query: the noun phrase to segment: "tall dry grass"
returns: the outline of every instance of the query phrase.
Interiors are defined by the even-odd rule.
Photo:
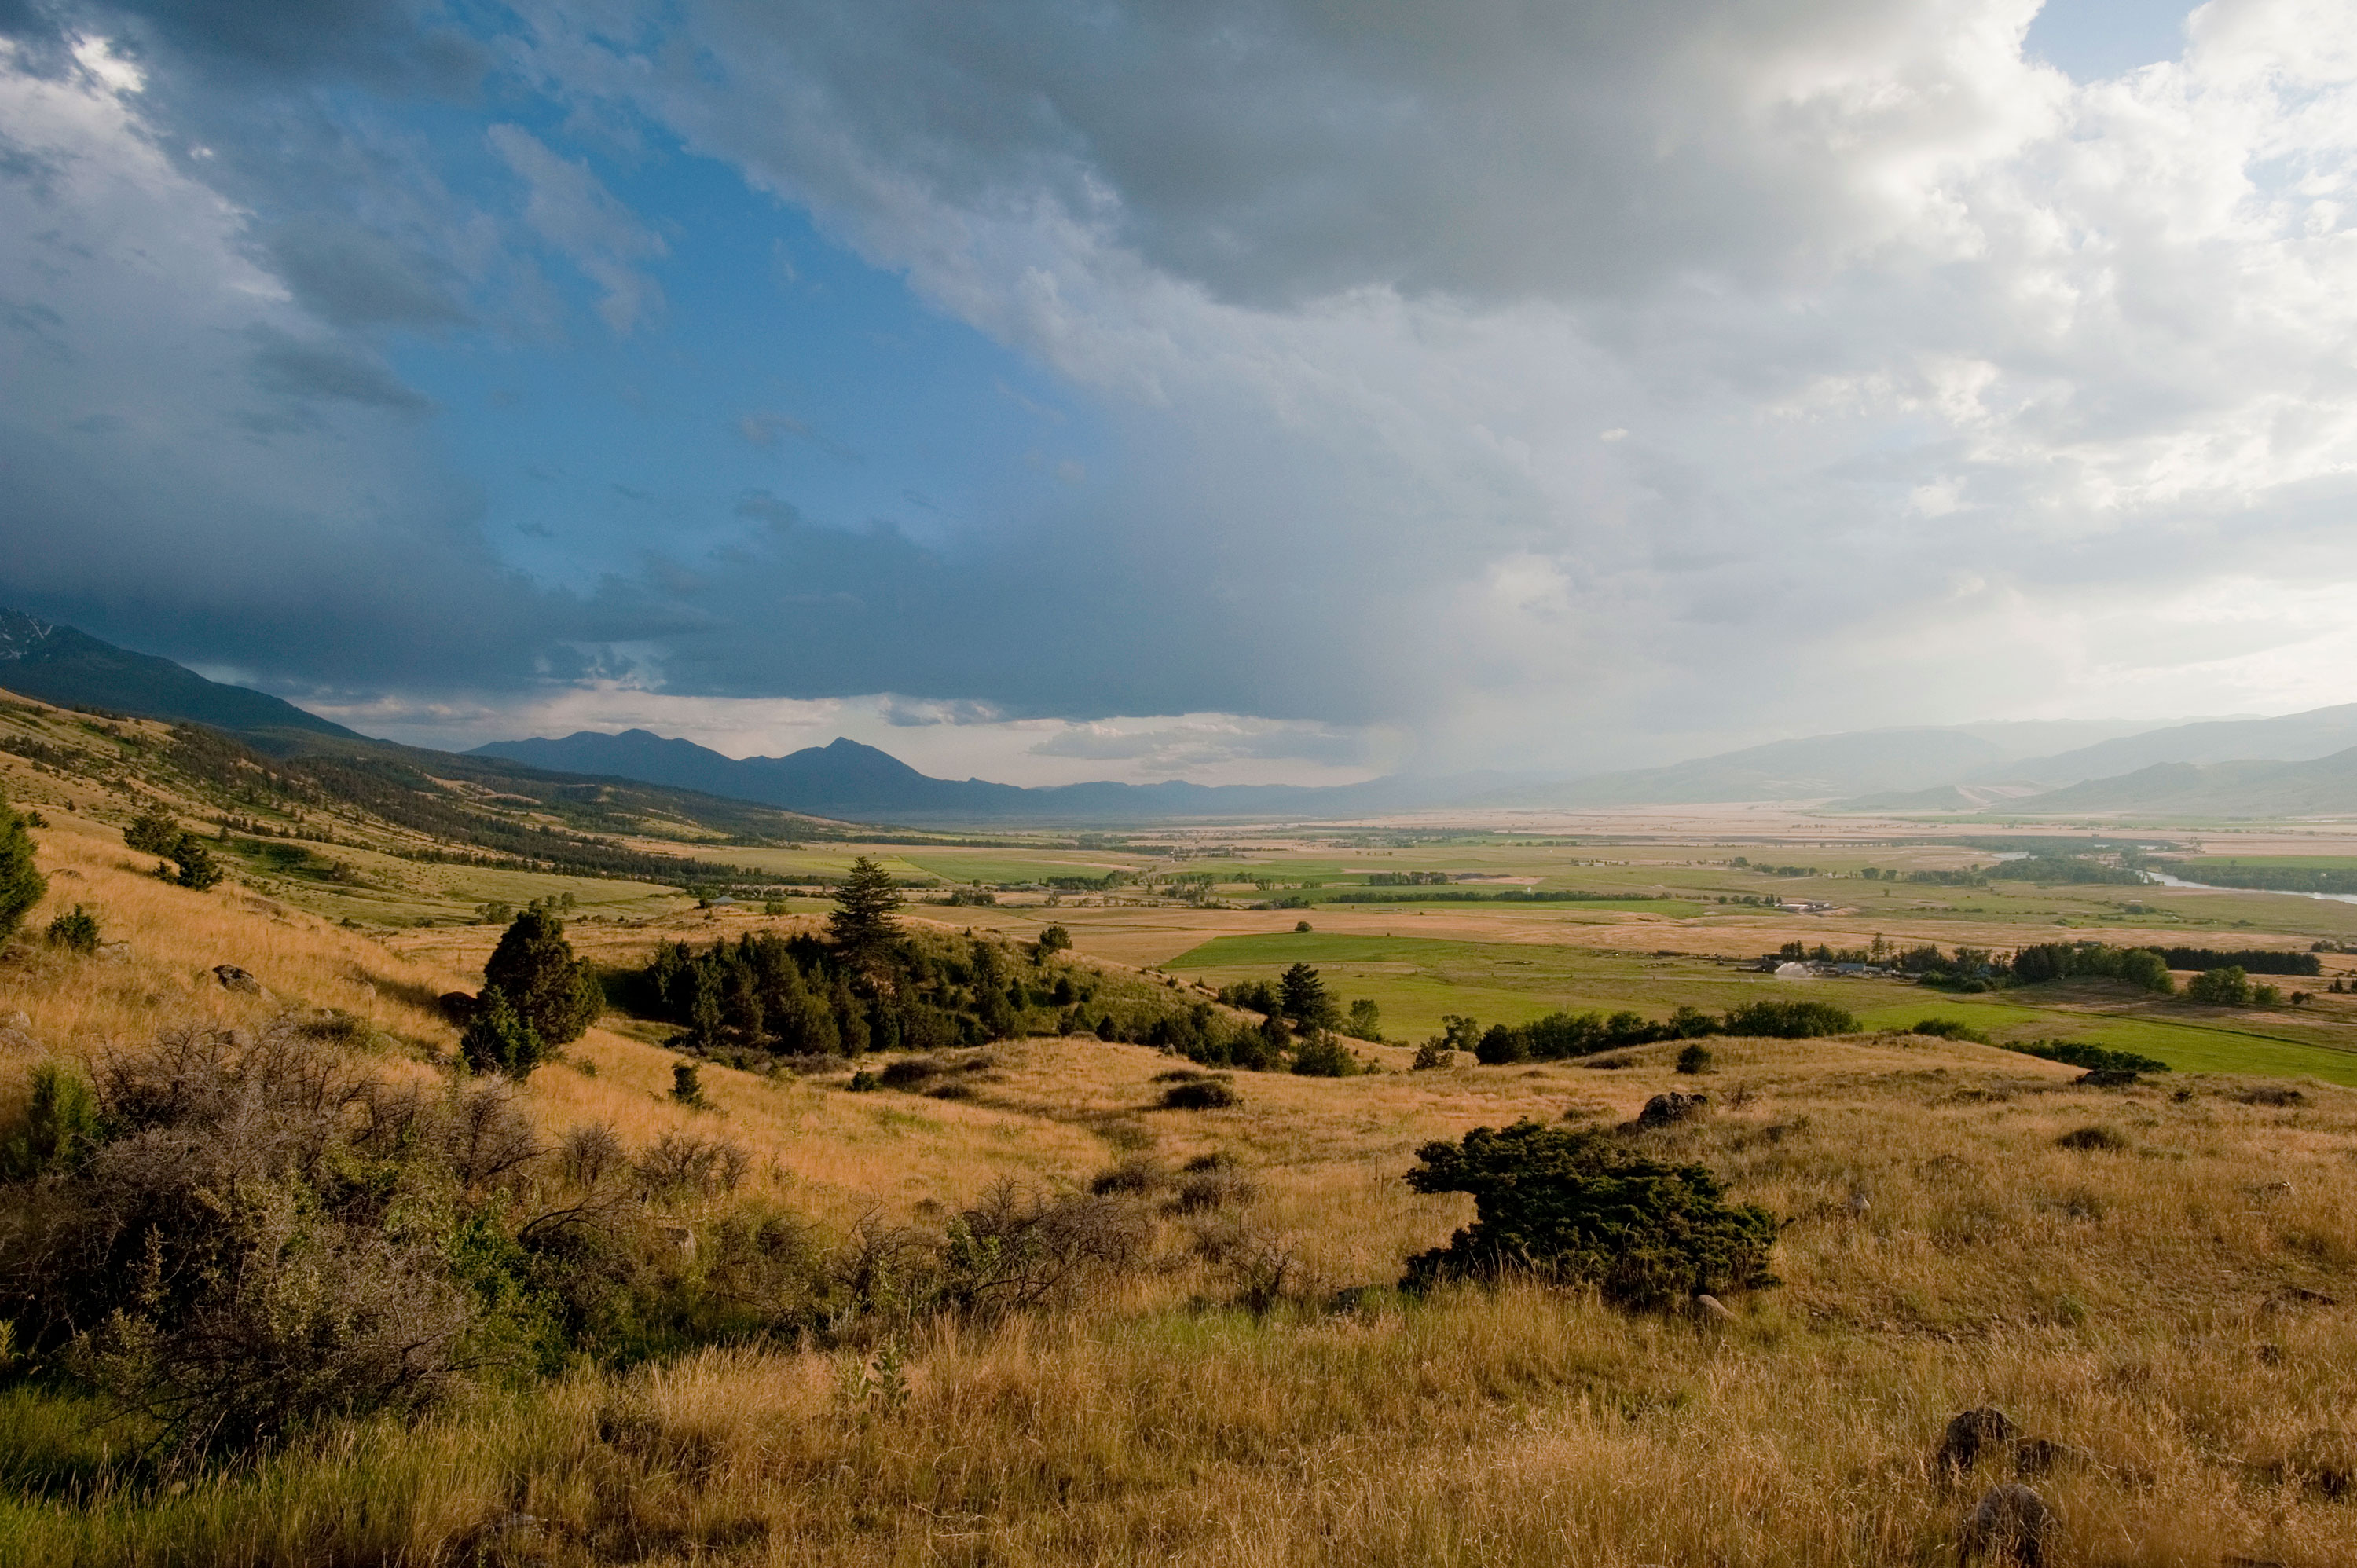
[[[997,1047],[963,1101],[704,1069],[711,1112],[672,1103],[669,1052],[607,1029],[532,1080],[526,1099],[544,1132],[605,1120],[638,1144],[681,1125],[735,1140],[755,1155],[756,1186],[839,1235],[866,1207],[932,1225],[999,1178],[1071,1185],[1117,1160],[1228,1155],[1254,1195],[1211,1215],[1160,1214],[1150,1262],[1070,1315],[909,1331],[899,1392],[876,1335],[848,1334],[842,1348],[750,1346],[528,1390],[493,1391],[416,1425],[357,1422],[243,1469],[138,1487],[102,1466],[90,1410],[17,1390],[0,1397],[0,1563],[639,1563],[1902,1564],[1946,1562],[1973,1485],[1949,1484],[1927,1462],[1948,1415],[1989,1402],[2081,1455],[2036,1483],[2067,1525],[2066,1563],[2215,1565],[2230,1554],[2317,1568],[2357,1558],[2357,1503],[2327,1484],[2357,1392],[2357,1093],[2308,1083],[2293,1105],[2254,1103],[2237,1079],[2166,1078],[2125,1091],[2078,1088],[2069,1069],[1965,1044],[1907,1039],[1718,1043],[1713,1114],[1662,1148],[1705,1161],[1787,1220],[1773,1260],[1785,1285],[1744,1303],[1727,1328],[1613,1313],[1578,1296],[1515,1287],[1404,1302],[1380,1287],[1469,1216],[1463,1198],[1415,1196],[1399,1180],[1419,1142],[1527,1115],[1620,1121],[1677,1078],[1663,1046],[1614,1072],[1566,1064],[1325,1080],[1238,1074],[1239,1107],[1197,1114],[1153,1110],[1167,1058],[1086,1040]],[[0,1047],[15,1077],[38,1055],[134,1044],[167,1017],[250,1022],[282,1005],[350,1005],[414,1055],[449,1044],[429,996],[473,976],[239,894],[167,889],[99,829],[64,824],[41,835],[57,902],[96,902],[125,960],[75,960],[22,944],[0,972],[0,1013],[24,1008],[34,1041]],[[1238,1309],[1244,1271],[1283,1259],[1287,1289],[1273,1311]],[[273,997],[222,993],[208,972],[221,961],[253,969]],[[2113,1147],[2063,1148],[2057,1140],[2088,1126],[2110,1130]]]

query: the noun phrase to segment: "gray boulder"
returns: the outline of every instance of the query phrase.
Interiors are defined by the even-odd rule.
[[[2044,1568],[2059,1543],[2060,1527],[2053,1511],[2032,1488],[2012,1481],[1991,1488],[1976,1504],[1959,1532],[1958,1563],[1975,1563],[1994,1568],[2000,1564],[2014,1568]]]

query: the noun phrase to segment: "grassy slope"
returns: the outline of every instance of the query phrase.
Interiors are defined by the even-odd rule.
[[[1003,1048],[973,1102],[856,1095],[705,1069],[720,1111],[698,1116],[665,1103],[667,1053],[601,1030],[582,1053],[599,1071],[544,1069],[527,1096],[546,1128],[602,1116],[635,1141],[691,1117],[759,1151],[759,1182],[837,1234],[869,1200],[901,1217],[970,1199],[996,1176],[1075,1182],[1122,1154],[1228,1152],[1261,1188],[1233,1223],[1296,1262],[1298,1304],[1259,1317],[1219,1305],[1237,1286],[1168,1218],[1158,1244],[1168,1258],[1073,1318],[984,1332],[941,1326],[908,1346],[905,1408],[845,1397],[864,1352],[742,1348],[660,1368],[500,1394],[411,1427],[365,1423],[251,1471],[86,1509],[26,1496],[0,1500],[0,1555],[13,1561],[218,1563],[490,1560],[555,1562],[1406,1563],[1922,1563],[1944,1552],[1963,1503],[1923,1463],[1949,1412],[1992,1400],[2094,1459],[2041,1485],[2071,1526],[2080,1562],[2206,1565],[2229,1551],[2321,1566],[2346,1544],[2348,1509],[2266,1477],[2357,1395],[2357,1348],[2338,1309],[2259,1310],[2286,1287],[2357,1295],[2357,1218],[2339,1197],[2357,1140],[2357,1095],[2323,1088],[2288,1112],[2245,1105],[2228,1079],[2108,1094],[2072,1088],[2069,1070],[1970,1046],[1912,1039],[1718,1043],[1717,1117],[1670,1144],[1727,1173],[1738,1196],[1787,1216],[1775,1262],[1785,1281],[1719,1333],[1523,1290],[1319,1310],[1337,1286],[1382,1283],[1467,1217],[1460,1199],[1414,1196],[1397,1179],[1419,1141],[1523,1115],[1622,1117],[1677,1079],[1660,1047],[1617,1073],[1565,1065],[1318,1080],[1244,1075],[1236,1111],[1190,1115],[1148,1111],[1163,1059],[1139,1048],[1048,1040]],[[180,979],[221,952],[247,961],[289,1000],[330,1000],[353,967],[378,977],[371,1016],[429,1045],[447,1036],[414,998],[466,976],[241,895],[183,895],[145,882],[95,834],[48,833],[44,858],[118,910],[135,952],[113,980],[42,954],[9,972],[41,1038],[70,1050],[164,1014],[248,1018],[261,1004]],[[87,1445],[66,1410],[9,1395],[8,1456]],[[2055,1136],[2096,1122],[2125,1133],[2125,1153],[2068,1153]],[[545,1522],[519,1540],[481,1533],[512,1509]]]
[[[1293,1301],[1261,1317],[1232,1308],[1237,1273],[1206,1259],[1177,1216],[1160,1221],[1157,1264],[1071,1318],[979,1332],[942,1325],[908,1345],[905,1407],[848,1399],[865,1349],[737,1348],[657,1369],[502,1392],[410,1427],[364,1422],[249,1470],[91,1502],[0,1495],[0,1561],[212,1564],[474,1561],[1250,1564],[1911,1563],[1945,1561],[1967,1494],[1938,1484],[1924,1460],[1949,1412],[1991,1401],[2093,1458],[2040,1485],[2071,1528],[2070,1563],[2208,1568],[2231,1552],[2311,1568],[2345,1561],[2351,1509],[2278,1477],[2310,1432],[2344,1424],[2357,1385],[2348,1307],[2266,1305],[2290,1286],[2357,1301],[2357,1214],[2344,1199],[2357,1145],[2357,1093],[2313,1084],[2290,1110],[2246,1104],[2239,1079],[2191,1076],[2123,1093],[2075,1089],[2070,1069],[1973,1046],[1910,1038],[1716,1043],[1715,1116],[1671,1143],[1786,1219],[1774,1262],[1785,1283],[1716,1333],[1525,1290],[1324,1310],[1335,1288],[1383,1283],[1468,1217],[1463,1199],[1414,1196],[1397,1179],[1419,1141],[1523,1115],[1622,1118],[1677,1078],[1663,1047],[1610,1073],[1569,1064],[1319,1080],[1241,1075],[1242,1106],[1202,1115],[1149,1111],[1166,1058],[1084,1040],[1003,1047],[972,1101],[861,1094],[705,1068],[709,1113],[669,1102],[670,1056],[617,1019],[573,1053],[597,1069],[544,1069],[525,1097],[544,1131],[608,1119],[634,1144],[689,1122],[755,1150],[755,1196],[793,1206],[838,1236],[866,1206],[917,1218],[971,1199],[996,1178],[1077,1183],[1122,1155],[1229,1152],[1260,1188],[1231,1223],[1251,1254],[1295,1261]],[[93,902],[125,955],[85,961],[20,944],[0,971],[0,1015],[21,1008],[28,1027],[0,1031],[0,1120],[12,1114],[32,1061],[134,1045],[163,1021],[253,1024],[282,1005],[342,1005],[386,1033],[385,1069],[417,1073],[452,1041],[431,997],[467,984],[495,932],[447,926],[382,941],[236,886],[199,896],[157,884],[105,824],[57,811],[39,842],[55,908]],[[1714,979],[1691,962],[1469,940],[1443,946],[1469,985],[1555,1005],[1515,977],[1558,961],[1641,1006]],[[97,1448],[85,1410],[0,1394],[0,1468]],[[648,925],[578,924],[585,947],[619,959],[663,934],[731,934],[752,918],[678,911]],[[1340,969],[1406,961],[1328,952],[1326,932],[1255,938],[1254,967],[1308,950]],[[2057,1135],[2093,1123],[2124,1134],[2120,1153],[2061,1151]],[[208,973],[224,961],[253,970],[273,995],[228,993]],[[2009,1004],[1900,993],[1910,1015]],[[527,1534],[484,1533],[518,1508],[544,1522]]]

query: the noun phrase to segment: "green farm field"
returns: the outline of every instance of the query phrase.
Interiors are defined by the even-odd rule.
[[[1438,1032],[1445,1014],[1470,1015],[1484,1023],[1519,1023],[1557,1010],[1636,1011],[1658,1018],[1684,1004],[1716,1012],[1763,998],[1824,1001],[1848,1009],[1870,1030],[1904,1029],[1929,1016],[1953,1018],[2004,1042],[2048,1037],[2090,1042],[2152,1056],[2179,1069],[2306,1076],[2357,1086],[2357,1031],[2344,1019],[2240,1013],[2153,998],[2100,983],[2026,988],[1988,995],[1958,995],[1898,982],[1871,980],[1784,980],[1718,961],[1587,950],[1563,946],[1312,933],[1216,938],[1169,961],[1168,971],[1214,986],[1270,978],[1296,961],[1315,965],[1341,997],[1375,1000],[1387,1038],[1415,1040]]]

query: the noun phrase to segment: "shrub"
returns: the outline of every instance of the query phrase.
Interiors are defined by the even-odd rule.
[[[1419,1045],[1411,1064],[1412,1070],[1431,1070],[1448,1069],[1451,1064],[1454,1053],[1443,1036],[1434,1036]]]
[[[0,800],[0,943],[6,940],[47,892],[47,884],[35,863],[35,847],[22,820]]]
[[[961,1213],[947,1228],[937,1300],[956,1311],[988,1317],[1019,1310],[1075,1305],[1097,1284],[1126,1271],[1145,1251],[1151,1238],[1146,1219],[1135,1205],[1101,1196],[1052,1197],[1024,1194],[1009,1181],[994,1186],[980,1204]]]
[[[567,1179],[584,1189],[595,1187],[608,1175],[622,1169],[628,1156],[619,1138],[610,1126],[600,1122],[577,1125],[567,1133],[559,1149],[559,1163]]]
[[[14,1320],[38,1369],[72,1369],[153,1423],[164,1441],[188,1449],[253,1447],[338,1412],[424,1405],[455,1384],[465,1361],[486,1352],[484,1301],[463,1285],[450,1262],[452,1206],[412,1198],[451,1187],[449,1113],[431,1097],[351,1075],[333,1054],[291,1028],[273,1026],[251,1039],[213,1030],[167,1030],[150,1057],[110,1060],[93,1086],[96,1117],[62,1079],[52,1079],[47,1112],[47,1169],[0,1201],[0,1316]]]
[[[1420,1290],[1440,1280],[1526,1273],[1553,1282],[1594,1285],[1607,1300],[1628,1306],[1655,1305],[1706,1292],[1717,1294],[1774,1284],[1766,1261],[1777,1227],[1765,1209],[1727,1205],[1719,1178],[1699,1165],[1674,1165],[1631,1153],[1600,1130],[1570,1130],[1525,1121],[1502,1130],[1478,1127],[1458,1143],[1435,1142],[1423,1146],[1406,1181],[1418,1193],[1469,1192],[1476,1199],[1477,1222],[1456,1232],[1449,1245],[1410,1259],[1404,1287]]]
[[[1353,1076],[1364,1070],[1361,1063],[1344,1046],[1340,1036],[1320,1029],[1314,1032],[1299,1045],[1290,1069],[1295,1075],[1335,1078]]]
[[[2131,1145],[2124,1135],[2113,1129],[2099,1125],[2091,1125],[2065,1133],[2057,1139],[2057,1146],[2067,1150],[2115,1152],[2126,1150]]]
[[[127,847],[136,852],[161,856],[168,855],[183,833],[176,821],[168,814],[153,811],[136,816],[124,831],[124,839]]]
[[[545,1047],[552,1048],[577,1040],[602,1010],[604,997],[592,972],[576,958],[565,936],[563,922],[545,908],[529,908],[510,925],[484,968],[487,987],[500,991]]]
[[[81,904],[76,904],[70,912],[59,914],[50,923],[46,934],[50,944],[84,955],[94,953],[100,945],[101,933],[98,922]]]
[[[1680,1050],[1675,1060],[1675,1070],[1681,1074],[1696,1075],[1711,1070],[1714,1058],[1710,1049],[1697,1042],[1690,1042]]]
[[[27,1181],[51,1172],[68,1170],[79,1165],[99,1143],[102,1130],[98,1102],[89,1084],[68,1067],[47,1061],[33,1069],[24,1128],[0,1146],[0,1177],[14,1182]]]
[[[1171,1085],[1166,1090],[1161,1101],[1162,1108],[1173,1110],[1204,1110],[1229,1107],[1240,1103],[1240,1097],[1229,1082],[1220,1079],[1207,1078]]]
[[[2187,995],[2192,1001],[2219,1005],[2250,1005],[2254,999],[2254,991],[2245,970],[2239,966],[2226,966],[2210,969],[2196,976],[2187,986]]]
[[[1909,1032],[1920,1036],[1985,1044],[1991,1043],[1986,1032],[1960,1021],[1930,1016],[1918,1021]]]
[[[694,1108],[700,1108],[706,1104],[698,1069],[692,1062],[681,1061],[673,1064],[673,1085],[670,1095],[674,1101]]]
[[[183,887],[202,891],[215,886],[224,879],[225,874],[204,841],[190,833],[182,833],[167,854],[175,865],[169,868],[159,865],[158,872]]]
[[[2005,1049],[2093,1071],[2169,1072],[2169,1063],[2139,1054],[2077,1042],[2044,1039],[2006,1045]]]
[[[1350,1003],[1347,1017],[1347,1032],[1355,1037],[1380,1043],[1382,1039],[1380,1005],[1372,998],[1358,998]]]
[[[490,984],[478,997],[469,1021],[458,1042],[466,1061],[478,1071],[503,1073],[519,1079],[526,1077],[553,1053],[549,1044],[510,1001],[502,987]]]
[[[1043,961],[1048,957],[1055,953],[1070,950],[1073,944],[1068,929],[1058,923],[1049,925],[1040,931],[1034,943],[1035,960]]]
[[[706,1198],[735,1190],[750,1166],[749,1158],[742,1149],[728,1142],[677,1130],[666,1133],[640,1155],[633,1166],[634,1173],[651,1196],[672,1197],[691,1195]]]
[[[1768,1000],[1749,1004],[1726,1013],[1723,1031],[1728,1035],[1785,1038],[1814,1037],[1857,1032],[1858,1021],[1845,1009],[1823,1002]]]

